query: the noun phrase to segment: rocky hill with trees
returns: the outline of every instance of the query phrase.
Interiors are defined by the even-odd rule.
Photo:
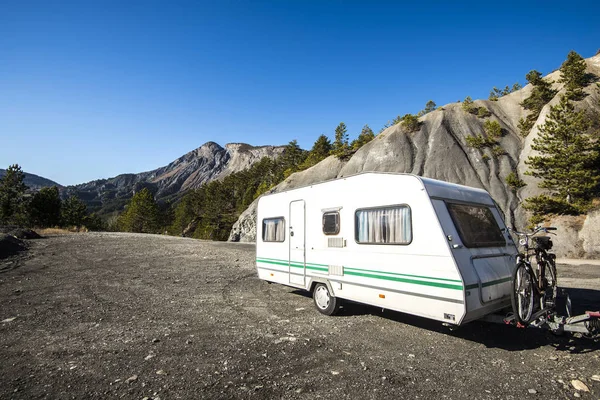
[[[409,173],[485,189],[491,194],[505,214],[508,224],[522,228],[529,224],[550,221],[562,230],[557,250],[561,255],[592,256],[600,249],[599,228],[600,220],[598,183],[600,179],[599,135],[600,129],[600,54],[585,60],[572,51],[559,69],[545,76],[534,70],[526,74],[528,84],[521,88],[518,84],[504,90],[493,89],[488,100],[473,100],[468,96],[462,101],[435,108],[433,101],[418,115],[398,116],[375,138],[353,152],[348,148],[346,138],[336,130],[336,138],[347,145],[335,146],[332,154],[312,167],[291,175],[268,191],[275,192],[367,171],[379,171]],[[234,224],[228,240],[255,241],[255,201]]]
[[[31,173],[23,172],[24,179],[23,183],[29,188],[29,190],[35,191],[45,187],[50,187],[55,186],[62,189],[61,185],[51,180]],[[0,179],[6,175],[7,170],[3,169],[0,169]]]

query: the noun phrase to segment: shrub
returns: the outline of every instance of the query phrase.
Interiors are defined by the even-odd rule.
[[[498,157],[507,153],[506,152],[500,145],[496,145],[492,147],[492,152],[494,156]]]
[[[467,136],[466,138],[466,142],[469,147],[480,149],[486,146],[487,142],[485,138],[482,135],[478,134],[480,135],[471,136]]]
[[[473,112],[475,108],[473,104],[473,101],[470,96],[467,96],[462,103],[462,107],[463,111],[470,113],[472,113]]]
[[[477,112],[477,116],[481,118],[485,118],[491,116],[491,113],[487,108],[483,107],[479,107]]]
[[[516,191],[517,190],[525,186],[526,186],[525,182],[519,178],[517,174],[514,172],[510,172],[512,173],[509,173],[505,179],[505,180],[507,184],[511,189]]]
[[[487,120],[484,124],[484,130],[488,137],[494,139],[494,141],[502,136],[502,129],[500,124],[496,121]]]
[[[413,132],[418,131],[420,127],[420,123],[417,116],[410,114],[406,114],[402,117],[401,122],[402,126],[409,132]]]

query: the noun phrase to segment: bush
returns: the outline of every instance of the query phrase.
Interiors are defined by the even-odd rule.
[[[492,147],[492,152],[494,156],[498,157],[507,153],[506,152],[500,145],[494,145],[496,146]]]
[[[491,116],[491,113],[487,108],[483,107],[479,107],[477,112],[477,116],[481,118],[485,118]]]
[[[467,136],[466,138],[466,142],[469,147],[480,149],[486,146],[487,142],[485,138],[481,135],[477,135],[473,136]]]
[[[519,178],[517,174],[514,172],[510,172],[512,173],[509,173],[505,179],[505,180],[507,184],[511,189],[516,191],[517,190],[525,186],[526,186],[525,182]]]
[[[502,129],[500,124],[496,121],[487,120],[484,124],[484,130],[487,136],[491,139],[493,139],[494,142],[502,136]]]
[[[402,117],[401,121],[401,125],[409,132],[414,132],[419,130],[420,128],[420,123],[417,116],[410,114],[406,114]]]
[[[473,103],[473,101],[470,96],[467,96],[462,103],[462,107],[463,111],[470,113],[472,113],[477,110],[474,106]]]

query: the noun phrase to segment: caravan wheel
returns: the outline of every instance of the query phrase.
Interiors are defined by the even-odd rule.
[[[331,316],[337,313],[340,307],[341,300],[331,295],[328,288],[325,284],[320,283],[315,286],[313,293],[313,297],[314,303],[318,311],[323,314]]]

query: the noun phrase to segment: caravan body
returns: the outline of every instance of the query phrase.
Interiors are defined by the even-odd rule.
[[[256,258],[259,279],[308,290],[325,289],[326,295],[336,299],[345,299],[429,318],[457,325],[480,318],[510,305],[511,281],[517,251],[492,198],[483,190],[405,174],[363,173],[351,176],[261,197],[258,204]]]

